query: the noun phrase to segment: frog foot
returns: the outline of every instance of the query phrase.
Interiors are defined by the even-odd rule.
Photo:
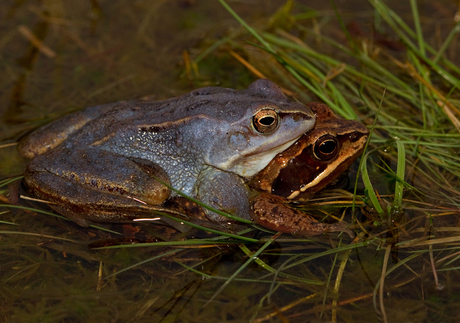
[[[345,232],[353,238],[353,232],[348,228],[349,224],[345,222],[341,222],[334,224],[321,223],[311,216],[299,210],[290,207],[286,204],[287,200],[282,197],[266,193],[262,193],[253,199],[251,208],[253,220],[264,227],[272,230],[300,236],[310,236],[322,234],[328,232]]]

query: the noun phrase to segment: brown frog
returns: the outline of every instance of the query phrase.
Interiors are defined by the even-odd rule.
[[[263,226],[278,231],[301,235],[314,235],[329,231],[345,231],[350,233],[346,228],[347,224],[343,222],[332,225],[320,223],[312,217],[298,210],[288,206],[289,201],[306,201],[316,192],[335,181],[340,174],[349,167],[362,152],[366,143],[368,132],[367,128],[359,122],[338,118],[327,105],[316,103],[311,103],[306,105],[315,112],[317,119],[315,128],[306,133],[294,144],[284,151],[278,154],[265,168],[252,178],[249,184],[251,188],[263,193],[254,198],[252,206],[253,219]]]

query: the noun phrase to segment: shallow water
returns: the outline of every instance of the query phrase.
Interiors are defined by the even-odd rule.
[[[339,322],[376,322],[381,319],[379,299],[373,299],[375,286],[381,277],[384,264],[395,271],[387,276],[384,302],[389,322],[454,322],[458,314],[459,277],[456,271],[439,272],[440,285],[436,286],[432,272],[428,245],[415,248],[399,245],[388,253],[378,245],[381,240],[370,240],[349,248],[350,238],[346,236],[321,236],[314,239],[294,239],[283,236],[271,244],[258,259],[271,267],[265,270],[262,263],[252,263],[218,294],[213,295],[248,259],[248,249],[256,252],[271,235],[266,233],[255,233],[260,243],[243,245],[229,242],[199,246],[152,247],[93,249],[101,246],[140,241],[180,240],[183,236],[177,236],[169,230],[151,225],[113,225],[109,228],[123,234],[117,235],[92,228],[82,228],[72,223],[46,215],[3,207],[0,220],[16,224],[0,224],[1,284],[0,322],[244,322],[254,320],[258,322],[328,322],[337,315]],[[244,32],[218,2],[185,0],[169,1],[17,1],[7,0],[0,3],[0,141],[12,145],[2,149],[0,176],[13,178],[22,174],[26,162],[17,156],[15,142],[26,133],[71,111],[96,104],[146,96],[161,99],[176,96],[198,87],[213,85],[241,88],[256,78],[227,53],[229,46],[208,55],[199,66],[199,75],[187,69],[187,55],[195,58],[218,39]],[[432,4],[420,1],[420,10],[427,24],[427,34],[436,41],[436,32],[443,34],[451,27],[449,14],[455,10],[450,3]],[[228,2],[251,26],[267,26],[267,19],[284,1]],[[371,6],[358,2],[336,3],[345,20],[357,22],[363,33],[373,18]],[[333,9],[329,3],[302,3],[321,11],[319,22],[325,33],[339,38]],[[40,37],[48,47],[39,51],[26,40],[28,31]],[[17,195],[19,186],[17,181],[7,186],[11,197]],[[395,2],[393,9],[408,13],[409,4]],[[339,294],[334,291],[337,276],[342,278]],[[436,254],[438,259],[451,254],[448,248]],[[339,252],[327,252],[343,244],[346,248]],[[342,263],[345,269],[342,277],[338,274]],[[193,232],[196,237],[204,237],[205,233]]]

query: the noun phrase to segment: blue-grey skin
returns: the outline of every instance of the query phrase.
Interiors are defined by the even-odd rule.
[[[32,159],[25,172],[25,182],[33,195],[51,202],[50,206],[81,225],[86,226],[92,221],[118,222],[131,220],[137,217],[156,216],[150,212],[176,193],[171,191],[161,182],[165,182],[175,189],[214,207],[250,220],[249,193],[245,181],[265,167],[275,155],[290,146],[304,133],[314,127],[315,115],[304,105],[286,98],[277,85],[267,80],[258,80],[242,91],[215,87],[202,88],[176,98],[156,102],[134,101],[121,102],[88,108],[60,119],[34,132],[20,144],[19,150],[24,156]],[[276,128],[265,133],[258,132],[253,125],[254,116],[261,111],[272,110],[278,114],[278,124]],[[227,218],[205,209],[206,216],[211,220],[220,224],[228,222]]]

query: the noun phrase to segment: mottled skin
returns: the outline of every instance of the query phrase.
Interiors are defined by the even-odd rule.
[[[344,231],[351,235],[344,222],[331,225],[318,222],[312,217],[289,206],[288,201],[306,201],[318,191],[334,181],[341,173],[349,167],[362,152],[368,136],[368,129],[359,122],[338,118],[327,105],[316,103],[311,103],[307,105],[316,113],[317,119],[315,128],[306,133],[294,144],[284,151],[280,153],[261,171],[251,179],[249,186],[256,191],[265,192],[259,195],[253,200],[252,209],[254,220],[263,226],[278,231],[301,235],[312,235],[330,231]]]
[[[88,108],[60,119],[34,132],[20,144],[19,150],[24,156],[32,159],[26,170],[24,180],[32,195],[50,202],[50,206],[79,224],[86,226],[92,221],[128,221],[138,217],[155,216],[151,210],[162,209],[161,205],[170,198],[177,195],[176,190],[221,210],[250,220],[249,193],[245,181],[265,167],[275,155],[289,147],[303,134],[314,126],[315,116],[309,108],[302,104],[287,99],[275,84],[267,80],[258,80],[242,91],[215,87],[202,88],[176,98],[158,102],[135,101],[120,102]],[[205,209],[206,216],[213,221],[219,223],[229,222],[227,218]],[[171,185],[173,191],[163,184]]]

